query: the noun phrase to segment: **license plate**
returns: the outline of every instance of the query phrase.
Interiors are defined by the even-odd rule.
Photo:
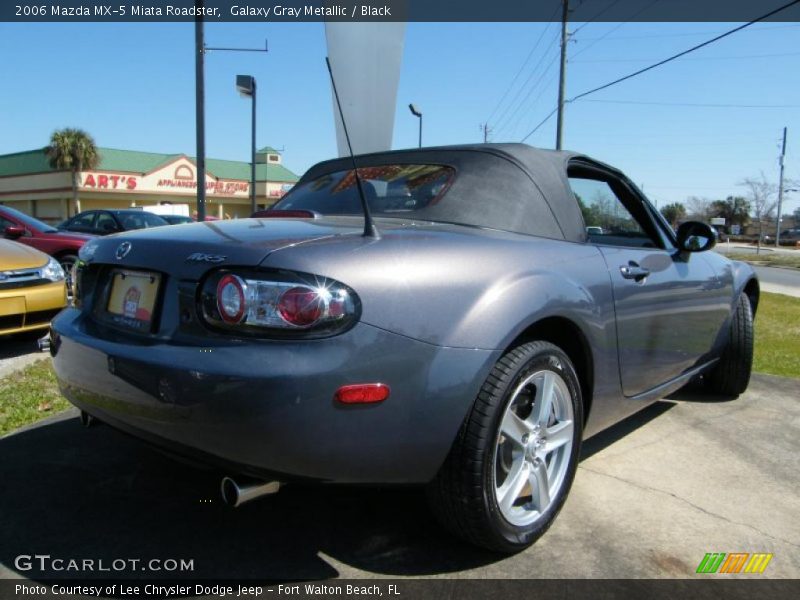
[[[152,323],[160,280],[160,274],[136,271],[118,271],[113,274],[112,286],[107,307],[107,312],[116,317],[121,321],[137,328]]]

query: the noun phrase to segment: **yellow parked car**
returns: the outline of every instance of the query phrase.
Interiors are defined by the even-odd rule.
[[[0,335],[47,329],[51,320],[67,303],[67,294],[65,282],[65,273],[57,260],[34,248],[13,241],[0,239]]]

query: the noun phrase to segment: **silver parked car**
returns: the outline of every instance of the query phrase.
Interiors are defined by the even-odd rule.
[[[356,157],[358,177],[349,158],[314,165],[279,203],[260,218],[149,229],[91,241],[83,247],[75,277],[75,304],[53,322],[51,350],[62,391],[89,422],[96,419],[171,451],[229,470],[221,489],[226,500],[235,505],[297,480],[349,483],[426,485],[436,514],[453,532],[478,545],[509,553],[528,546],[547,529],[563,505],[575,474],[581,441],[701,376],[709,392],[734,396],[747,389],[752,359],[752,321],[759,299],[759,285],[751,267],[710,252],[716,237],[705,223],[683,223],[676,234],[631,181],[619,171],[580,154],[539,150],[523,145],[477,145],[387,152]],[[364,203],[371,209],[375,227],[364,226]]]

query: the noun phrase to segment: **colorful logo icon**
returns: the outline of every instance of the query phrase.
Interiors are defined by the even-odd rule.
[[[697,568],[696,572],[706,574],[732,574],[741,573],[760,574],[764,572],[773,557],[773,553],[706,553]]]

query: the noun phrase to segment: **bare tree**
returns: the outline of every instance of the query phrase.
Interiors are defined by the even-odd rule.
[[[758,227],[758,247],[757,251],[759,253],[763,235],[763,228],[764,220],[773,217],[777,204],[777,186],[767,181],[766,177],[762,171],[759,178],[746,178],[738,183],[747,190],[747,195],[755,221]]]
[[[696,220],[707,221],[711,218],[711,208],[712,200],[708,198],[703,198],[696,196],[687,197],[685,205],[689,217]]]

